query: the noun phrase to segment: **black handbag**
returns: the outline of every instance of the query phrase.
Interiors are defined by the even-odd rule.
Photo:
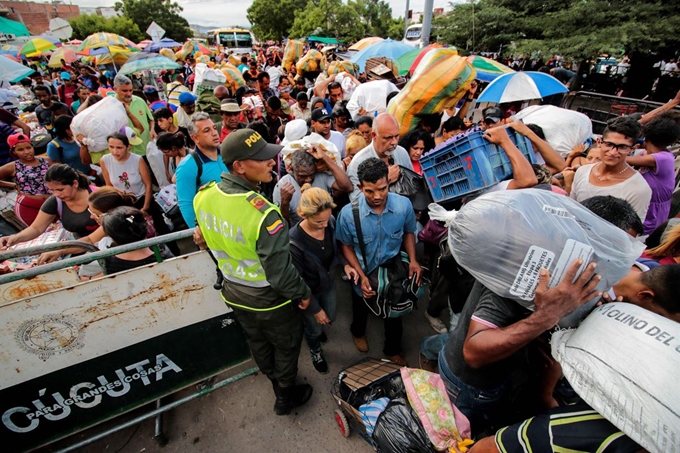
[[[418,299],[424,295],[425,286],[416,284],[416,278],[409,278],[409,260],[407,254],[403,251],[380,265],[368,275],[370,284],[377,294],[369,299],[363,298],[369,309],[377,316],[381,318],[395,318],[410,314],[417,305]],[[352,207],[359,246],[362,255],[364,267],[368,269],[361,225],[358,201],[352,201]]]

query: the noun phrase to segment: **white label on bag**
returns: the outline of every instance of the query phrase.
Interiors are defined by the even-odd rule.
[[[525,257],[513,283],[510,289],[511,294],[525,300],[530,301],[534,299],[535,292],[539,279],[539,273],[542,268],[548,269],[555,258],[555,254],[551,251],[537,246],[531,246]]]
[[[593,249],[590,245],[570,239],[568,239],[559,258],[555,268],[552,273],[549,288],[558,285],[562,280],[566,272],[574,261],[580,258],[584,261],[577,273],[576,277],[578,277],[583,271],[589,262],[593,253]]]
[[[570,214],[567,210],[563,208],[550,206],[546,204],[547,205],[543,205],[543,211],[560,217],[565,218],[573,219],[575,217],[574,216]]]

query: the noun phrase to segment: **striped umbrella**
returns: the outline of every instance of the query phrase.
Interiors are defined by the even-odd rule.
[[[149,70],[161,70],[176,69],[180,68],[180,65],[164,56],[154,53],[141,52],[136,54],[129,58],[127,62],[121,67],[119,73],[122,74],[129,74]]]
[[[82,43],[79,50],[83,50],[89,48],[95,48],[115,46],[123,47],[127,47],[131,49],[137,49],[136,44],[124,37],[113,33],[100,32],[88,36]]]
[[[570,90],[558,80],[550,75],[540,72],[528,71],[526,72],[515,72],[501,75],[488,85],[481,94],[477,102],[507,103],[510,102],[538,99],[554,94],[567,92]]]
[[[348,50],[353,51],[360,51],[367,47],[372,45],[383,40],[383,38],[379,37],[369,37],[361,40],[357,42],[348,49]]]
[[[1,54],[0,56],[7,58],[18,63],[20,63],[20,62],[19,58],[13,55],[9,54]]]
[[[78,56],[73,48],[67,46],[63,46],[55,51],[52,55],[48,63],[48,67],[53,68],[57,68],[61,67],[61,62],[62,58],[66,63],[71,63],[77,60]]]
[[[33,54],[37,53],[38,54],[48,50],[52,50],[57,47],[51,42],[41,37],[33,37],[25,44],[21,48],[19,53],[22,55]]]
[[[485,57],[477,55],[469,55],[468,60],[477,71],[476,79],[485,82],[490,82],[502,75],[508,73],[514,73],[515,71],[508,67],[500,63]]]

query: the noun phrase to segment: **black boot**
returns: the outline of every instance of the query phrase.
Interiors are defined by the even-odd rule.
[[[310,398],[313,392],[313,388],[308,384],[303,384],[299,385],[294,385],[286,387],[277,386],[278,390],[274,410],[277,415],[287,415],[295,408],[304,405]]]
[[[269,378],[272,384],[273,389],[275,396],[277,396],[278,398],[279,392],[279,388],[278,383],[276,379]]]

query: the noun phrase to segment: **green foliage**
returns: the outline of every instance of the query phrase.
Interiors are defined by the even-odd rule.
[[[616,55],[633,52],[654,52],[677,48],[680,42],[676,31],[680,25],[680,3],[657,0],[527,0],[520,2],[513,0],[482,0],[473,3],[450,4],[451,11],[434,21],[437,32],[446,42],[468,50],[497,52],[502,49],[509,49],[509,52],[529,54],[539,50],[548,56],[555,53],[574,58],[589,58],[605,53]]]
[[[183,11],[183,8],[176,3],[169,0],[123,0],[115,3],[114,7],[116,11],[121,13],[124,17],[128,18],[138,26],[141,31],[145,32],[151,23],[155,22],[166,31],[166,37],[170,38],[178,42],[183,42],[188,38],[192,37],[193,34],[186,19],[179,14]]]
[[[135,42],[140,41],[144,39],[144,35],[133,21],[126,17],[113,17],[108,19],[102,16],[95,14],[85,14],[76,17],[69,20],[69,23],[73,29],[73,38],[82,40],[93,33],[102,32],[108,32],[117,34],[125,37]]]
[[[304,10],[297,14],[289,33],[291,38],[301,38],[312,34],[330,36],[349,41],[356,41],[364,37],[366,32],[366,24],[362,23],[359,14],[352,4],[343,4],[342,0],[310,0]]]
[[[252,25],[252,31],[259,40],[280,40],[288,36],[297,12],[304,10],[308,0],[254,0],[247,11],[247,18]]]
[[[392,19],[388,29],[387,36],[385,37],[395,40],[403,40],[405,32],[405,26],[404,19],[405,18],[401,17],[397,19]]]

